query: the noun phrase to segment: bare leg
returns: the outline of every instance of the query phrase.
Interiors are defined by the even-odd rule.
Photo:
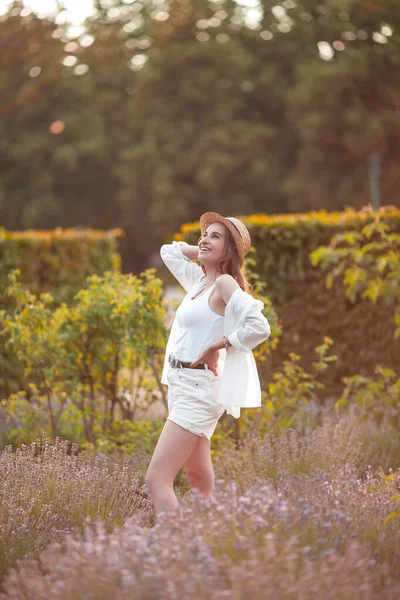
[[[173,483],[176,476],[192,453],[200,437],[184,429],[170,420],[167,420],[158,441],[145,477],[146,484],[148,488],[157,512],[165,511],[178,512],[180,509],[180,505],[173,488]]]
[[[203,438],[199,438],[198,442],[195,447],[189,458],[185,464],[185,470],[192,488],[197,488],[203,495],[210,496],[214,491],[214,485],[215,477],[211,458],[210,445],[210,440]]]

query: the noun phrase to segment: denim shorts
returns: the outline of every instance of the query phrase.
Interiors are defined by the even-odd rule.
[[[168,407],[169,415],[167,419],[196,435],[210,440],[216,428],[219,419],[225,411],[224,407],[218,403],[218,399],[221,382],[221,377],[216,375],[210,370],[202,370],[185,368],[181,369],[170,367],[167,372],[168,388]]]

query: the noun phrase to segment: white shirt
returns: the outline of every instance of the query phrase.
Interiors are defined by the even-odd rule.
[[[255,299],[238,287],[232,294],[225,308],[224,327],[224,334],[229,340],[232,345],[227,351],[221,349],[218,367],[221,373],[221,383],[218,402],[226,408],[227,413],[236,418],[240,418],[240,408],[257,407],[261,406],[261,390],[257,368],[252,349],[267,339],[270,334],[270,327],[267,319],[262,313],[264,306],[263,302]],[[182,253],[180,245],[187,243],[173,241],[172,244],[166,244],[161,247],[160,254],[163,261],[188,294],[194,295],[204,276],[202,268]],[[180,332],[179,321],[175,318],[172,324],[166,350],[161,382],[168,385],[167,374],[169,367],[168,358],[170,353],[175,351],[175,346]]]

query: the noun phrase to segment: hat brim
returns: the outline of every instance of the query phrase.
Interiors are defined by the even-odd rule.
[[[209,225],[215,222],[220,222],[224,224],[228,229],[232,235],[234,239],[239,256],[243,263],[246,253],[244,247],[243,240],[239,232],[233,224],[227,219],[218,213],[214,212],[207,212],[202,215],[199,220],[201,233],[202,235]]]

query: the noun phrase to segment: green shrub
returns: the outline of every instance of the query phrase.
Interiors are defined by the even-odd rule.
[[[386,420],[389,423],[400,432],[400,377],[392,370],[378,365],[375,370],[375,377],[369,377],[358,375],[343,378],[345,385],[343,392],[334,406],[338,409],[355,403],[360,406],[366,418],[374,418],[379,424]]]
[[[244,438],[251,432],[256,431],[261,436],[270,431],[278,432],[290,428],[294,428],[301,431],[310,426],[314,416],[313,412],[307,410],[309,403],[318,404],[317,391],[326,387],[320,380],[321,374],[325,372],[327,368],[331,368],[337,357],[333,355],[326,355],[333,341],[326,337],[321,345],[315,349],[318,359],[313,364],[314,373],[309,373],[301,366],[297,364],[301,357],[293,353],[290,354],[290,360],[284,361],[281,371],[275,372],[272,380],[262,392],[262,404],[260,408],[244,410],[240,420],[240,438]],[[319,423],[314,421],[314,425]]]
[[[12,310],[14,305],[12,299],[5,294],[8,283],[8,274],[15,269],[20,269],[22,285],[36,295],[47,292],[51,293],[57,303],[70,302],[77,291],[86,285],[86,278],[90,275],[112,270],[119,271],[121,262],[118,250],[118,238],[124,233],[120,230],[101,231],[88,229],[76,230],[58,228],[53,231],[39,231],[31,230],[16,232],[10,232],[0,227],[0,309]],[[6,339],[3,335],[0,339],[0,397],[4,397],[28,385],[23,376],[23,372],[15,358],[5,346]]]
[[[310,257],[313,265],[319,265],[325,270],[333,266],[329,271],[326,277],[327,288],[331,289],[335,278],[342,276],[346,296],[354,303],[359,297],[370,300],[375,304],[382,297],[389,306],[394,305],[394,313],[396,328],[394,334],[396,338],[400,337],[400,234],[388,224],[384,222],[385,212],[383,208],[377,212],[370,211],[372,221],[363,226],[361,230],[349,230],[334,236],[328,246],[322,246],[311,253]]]
[[[117,449],[121,456],[127,456],[142,451],[152,454],[162,431],[165,421],[161,419],[142,419],[134,422],[122,419],[112,424],[106,434],[100,434],[97,441],[96,450],[109,454],[113,454]]]
[[[282,328],[278,346],[259,367],[263,388],[271,381],[274,372],[281,369],[282,364],[292,352],[301,355],[305,369],[310,371],[314,360],[314,349],[326,335],[334,341],[333,349],[337,359],[334,365],[324,373],[322,380],[332,395],[340,394],[342,386],[341,377],[358,374],[369,375],[378,363],[395,370],[400,353],[400,341],[393,338],[392,320],[393,316],[393,303],[381,296],[376,303],[352,302],[341,285],[333,285],[330,289],[326,287],[325,274],[313,262],[313,252],[322,246],[328,246],[335,235],[345,234],[348,230],[360,233],[365,226],[372,226],[376,219],[376,213],[368,207],[360,211],[350,209],[340,212],[315,211],[303,214],[275,215],[252,215],[242,218],[251,233],[253,245],[256,249],[254,269],[260,280],[266,282],[264,293],[277,311]],[[390,257],[389,236],[394,240],[400,232],[400,210],[394,207],[383,207],[379,214],[380,222],[391,229],[385,231],[386,240],[379,268],[389,268]],[[184,224],[175,237],[194,244],[200,235],[199,222]],[[275,336],[274,331],[266,343],[270,347]],[[321,399],[325,392],[322,388],[318,392]],[[270,311],[268,306],[265,314],[270,319]]]
[[[23,288],[15,272],[9,276],[10,284],[8,292],[15,302],[17,308],[11,313],[1,312],[1,319],[9,337],[9,345],[24,368],[24,374],[30,383],[30,404],[21,423],[29,421],[33,409],[40,416],[47,420],[44,427],[53,438],[60,433],[60,421],[71,402],[74,408],[70,418],[79,416],[86,441],[94,445],[97,433],[105,430],[115,419],[117,409],[126,420],[133,417],[136,397],[146,378],[152,378],[152,388],[160,386],[156,361],[162,362],[165,343],[165,308],[162,298],[161,281],[155,277],[154,270],[148,270],[139,277],[107,271],[103,276],[93,275],[87,279],[87,288],[78,292],[70,306],[64,303],[55,308],[51,294],[43,294],[38,297]],[[16,407],[21,412],[20,396],[13,395],[2,405],[9,417]]]

